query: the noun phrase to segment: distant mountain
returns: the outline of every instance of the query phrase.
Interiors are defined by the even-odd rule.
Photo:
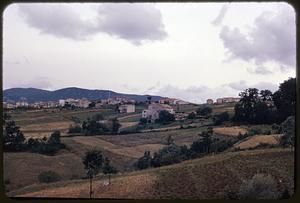
[[[8,89],[3,91],[3,101],[7,101],[9,100],[16,101],[20,101],[22,98],[27,100],[27,102],[31,103],[39,101],[53,101],[61,99],[66,99],[70,98],[77,99],[86,98],[90,100],[106,99],[114,97],[126,97],[130,99],[133,99],[137,101],[146,101],[149,95],[124,94],[108,90],[93,90],[85,89],[74,87],[65,88],[53,91],[44,90],[35,88],[14,88]],[[163,98],[159,96],[155,96],[151,95],[152,101],[156,101]]]

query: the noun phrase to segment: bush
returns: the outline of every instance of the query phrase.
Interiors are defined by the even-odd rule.
[[[281,125],[282,132],[285,134],[281,137],[280,141],[280,145],[284,147],[289,146],[294,146],[295,140],[295,117],[293,116],[289,116]]]
[[[175,121],[175,116],[167,111],[165,110],[159,112],[159,117],[156,121],[156,122],[164,124],[167,124],[171,122]]]
[[[259,134],[263,134],[262,130],[259,128],[255,127],[251,127],[248,132],[249,137],[250,136],[253,136]]]
[[[214,115],[213,121],[214,119],[214,124],[216,125],[220,125],[224,122],[229,120],[229,116],[228,112],[224,112],[220,114],[219,114],[215,116]]]
[[[195,119],[196,117],[196,113],[192,112],[187,116],[187,119]]]
[[[7,121],[9,122],[5,122],[5,127],[3,131],[4,141],[4,151],[23,151],[25,148],[26,147],[24,142],[25,140],[25,138],[23,134],[20,130],[20,127],[15,125],[15,122],[13,121]]]
[[[203,106],[205,107],[200,107],[200,108],[196,110],[198,111],[196,111],[198,115],[203,116],[207,116],[212,113],[212,108],[208,106]]]
[[[80,125],[73,125],[75,126],[71,125],[68,131],[68,133],[71,133],[69,134],[74,133],[81,133],[82,131],[82,129]]]
[[[27,142],[27,149],[32,152],[35,153],[39,153],[49,155],[53,155],[60,149],[61,149],[65,147],[65,145],[61,143],[60,136],[60,131],[54,131],[48,139],[45,137],[42,139],[38,138],[34,139],[35,138],[29,138]]]
[[[45,172],[41,172],[38,177],[38,180],[42,183],[48,183],[55,182],[61,180],[61,176],[57,173],[52,171],[43,171]]]
[[[252,200],[259,199],[276,199],[279,197],[279,193],[277,189],[277,185],[276,182],[272,176],[268,175],[260,174],[255,174],[250,180],[244,181],[243,182],[240,187],[239,196],[240,199],[248,199]]]
[[[141,118],[139,122],[140,125],[146,125],[147,123],[147,119],[145,118]]]
[[[92,118],[92,119],[97,121],[104,120],[104,116],[100,113],[95,114]]]

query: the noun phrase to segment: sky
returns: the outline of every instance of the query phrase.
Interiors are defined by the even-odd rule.
[[[280,83],[296,75],[296,36],[295,11],[293,7],[286,3],[16,3],[8,6],[3,13],[3,88],[29,87],[53,90],[69,87],[77,87],[91,89],[105,89],[123,93],[148,94],[177,98],[196,103],[203,103],[209,98],[213,99],[230,96],[238,97],[239,92],[251,87],[276,91]]]

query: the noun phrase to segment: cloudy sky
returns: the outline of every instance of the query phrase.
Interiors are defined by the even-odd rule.
[[[15,87],[31,87],[54,90],[66,87],[78,87],[92,89],[107,89],[123,93],[152,94],[179,98],[197,103],[205,102],[207,98],[214,98],[229,96],[237,96],[240,91],[250,87],[275,91],[280,83],[296,74],[296,50],[295,11],[289,4],[283,3],[132,3],[105,3],[97,4],[93,3],[53,4],[40,3],[22,4],[11,4],[6,8],[3,17],[3,85],[4,89]]]

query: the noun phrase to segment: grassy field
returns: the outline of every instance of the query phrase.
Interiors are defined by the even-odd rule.
[[[278,184],[278,189],[282,191],[283,187],[279,183],[280,179],[287,186],[291,194],[293,194],[294,188],[294,162],[293,152],[286,149],[265,149],[263,150],[257,150],[238,152],[231,152],[183,162],[175,165],[118,175],[112,178],[112,183],[108,186],[103,185],[104,178],[98,178],[94,183],[94,198],[138,199],[214,199],[223,198],[226,191],[237,192],[242,180],[248,179],[257,173],[268,173],[275,177]],[[46,197],[88,197],[89,187],[88,181],[67,181],[48,185],[46,189],[44,185],[37,185],[25,188],[14,192],[8,193],[9,196]]]

